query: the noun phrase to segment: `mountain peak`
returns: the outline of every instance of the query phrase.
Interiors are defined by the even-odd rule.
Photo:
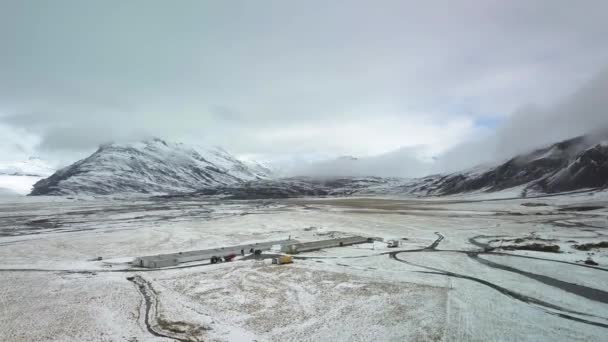
[[[589,188],[596,188],[608,186],[608,146],[604,144],[605,138],[597,135],[591,136],[581,136],[561,141],[527,153],[516,156],[501,164],[490,167],[481,167],[462,172],[426,177],[416,184],[414,192],[437,195],[447,195],[473,191],[482,191],[491,192],[522,186],[522,194],[526,194],[530,191],[546,193],[551,193]]]
[[[152,138],[139,142],[123,144],[113,143],[101,145],[97,151],[88,157],[75,163],[36,183],[31,195],[100,194],[131,193],[168,193],[193,191],[208,186],[237,184],[246,181],[266,178],[270,175],[263,170],[251,168],[223,149],[211,148],[195,148],[179,143],[169,143],[159,138]]]

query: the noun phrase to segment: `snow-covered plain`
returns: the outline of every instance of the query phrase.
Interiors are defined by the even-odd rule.
[[[464,198],[460,197],[426,199],[346,198],[234,201],[205,199],[5,197],[0,204],[0,341],[445,341],[603,341],[608,331],[608,249],[575,250],[574,245],[608,241],[608,193],[593,192],[529,199]],[[134,269],[127,263],[135,257],[290,238],[302,241],[325,238],[332,235],[351,234],[400,240],[400,247],[390,249],[382,242],[316,251],[297,255],[294,264],[277,266],[267,260],[242,260],[212,265],[202,262],[167,269],[149,270]],[[530,243],[560,246],[560,253],[509,249]],[[600,265],[592,266],[583,263],[589,257]]]

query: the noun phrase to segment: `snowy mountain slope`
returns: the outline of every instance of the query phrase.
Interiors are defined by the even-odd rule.
[[[206,151],[205,155],[205,159],[214,164],[227,169],[231,174],[239,177],[245,180],[258,179],[263,179],[267,178],[272,174],[271,170],[255,160],[249,159],[241,159],[232,155],[221,147],[215,147],[211,149],[207,149],[197,146],[196,149],[200,151]]]
[[[527,191],[547,193],[608,186],[608,148],[601,138],[588,136],[581,136],[562,141],[526,154],[519,155],[499,165],[483,169],[477,168],[473,170],[443,175],[434,175],[422,178],[412,184],[409,192],[426,195],[448,195],[476,191],[493,192],[524,185],[522,193],[526,195]]]
[[[566,191],[575,190],[579,188],[588,188],[608,185],[608,143],[600,143],[584,151],[578,155],[568,165],[549,177],[539,182],[537,186],[544,190],[548,188],[551,192],[560,191]]]
[[[0,175],[23,176],[46,177],[52,174],[56,170],[47,163],[39,158],[31,157],[26,160],[13,161],[9,162],[0,162]]]
[[[10,192],[21,195],[27,195],[31,191],[34,184],[44,178],[39,176],[27,176],[5,175],[0,175],[0,189],[4,189],[4,191]]]
[[[169,143],[157,138],[141,142],[129,144],[104,144],[92,155],[65,168],[58,171],[51,176],[36,183],[30,195],[106,194],[129,193],[168,193],[193,191],[208,186],[237,184],[246,181],[264,178],[268,176],[259,170],[253,170],[221,148],[214,148],[198,151],[183,144]]]
[[[34,183],[50,175],[54,172],[54,168],[50,166],[50,164],[36,157],[31,157],[24,160],[4,162],[0,162],[0,188],[4,189],[4,192],[9,192],[16,194],[26,195],[30,192]]]
[[[275,175],[275,170],[268,166],[264,163],[253,160],[248,158],[244,159],[239,157],[239,161],[246,165],[249,169],[250,170],[256,174],[264,175],[263,176],[264,178]]]

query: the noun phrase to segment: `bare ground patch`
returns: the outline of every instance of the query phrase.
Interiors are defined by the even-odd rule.
[[[275,341],[296,340],[300,341],[323,340],[346,341],[369,341],[382,336],[382,340],[396,341],[411,340],[439,340],[443,335],[443,324],[445,320],[445,306],[448,291],[444,288],[398,282],[379,281],[346,273],[330,272],[312,268],[306,265],[273,266],[252,262],[200,276],[194,275],[177,279],[173,283],[175,289],[213,311],[216,317],[227,316],[249,330]]]

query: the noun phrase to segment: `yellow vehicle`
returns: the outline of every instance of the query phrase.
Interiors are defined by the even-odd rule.
[[[284,264],[288,264],[293,263],[293,257],[289,255],[283,255],[285,256],[280,256],[272,259],[272,263],[275,264],[279,265]]]

